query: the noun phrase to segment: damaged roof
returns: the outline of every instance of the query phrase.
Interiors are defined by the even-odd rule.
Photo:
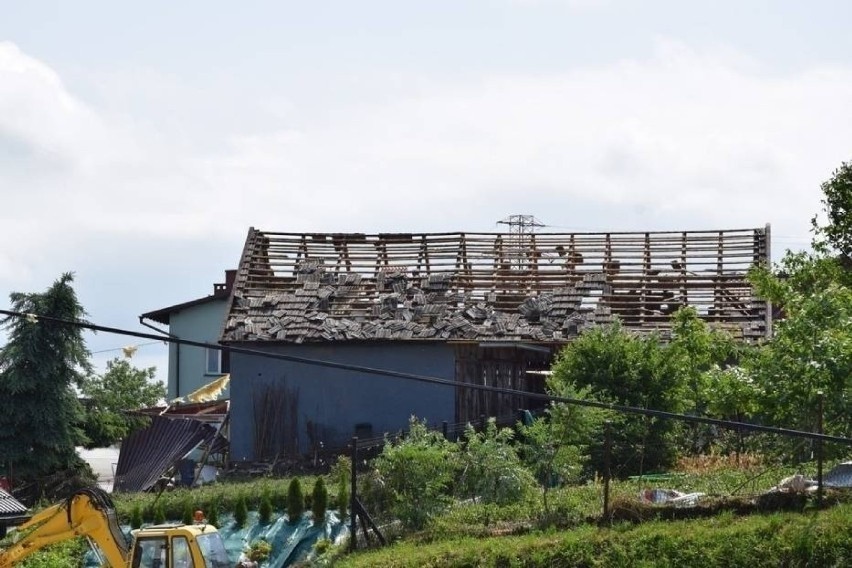
[[[683,305],[694,306],[703,318],[747,340],[765,337],[771,324],[766,302],[756,297],[745,276],[749,268],[769,262],[769,227],[760,228],[710,231],[591,233],[441,233],[423,234],[283,233],[249,230],[222,335],[222,341],[312,342],[374,340],[451,341],[506,341],[561,342],[577,335],[585,326],[609,323],[618,317],[628,329],[667,331],[671,314]]]
[[[216,433],[215,427],[197,420],[182,418],[174,419],[155,415],[148,427],[134,432],[122,443],[115,475],[114,492],[132,492],[145,491],[154,485],[160,477],[200,443],[212,441]]]

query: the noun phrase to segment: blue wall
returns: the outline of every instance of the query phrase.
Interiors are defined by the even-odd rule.
[[[310,447],[306,426],[308,420],[316,424],[322,441],[327,447],[345,445],[354,434],[355,424],[371,423],[374,436],[396,431],[406,426],[411,415],[426,419],[429,424],[437,425],[444,420],[453,422],[455,413],[455,392],[453,388],[426,384],[407,380],[232,353],[231,360],[231,460],[254,459],[254,392],[263,393],[268,385],[285,384],[288,389],[298,389],[298,433],[300,450],[306,454]],[[310,344],[269,346],[245,343],[241,346],[289,355],[454,379],[455,365],[453,348],[443,343],[374,342],[353,344]]]
[[[227,298],[215,299],[174,312],[170,316],[169,332],[183,339],[217,344],[228,305]],[[191,393],[221,375],[217,373],[206,374],[206,354],[203,348],[171,343],[169,354],[168,400]],[[177,383],[177,349],[180,349],[180,359],[179,389]],[[228,398],[227,389],[220,398]]]

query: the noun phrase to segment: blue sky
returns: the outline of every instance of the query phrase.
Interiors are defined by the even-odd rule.
[[[139,313],[202,296],[236,263],[248,226],[283,231],[494,231],[496,221],[512,213],[533,213],[555,230],[698,229],[773,225],[774,251],[805,246],[810,217],[819,210],[819,186],[852,149],[852,36],[848,32],[852,4],[845,2],[748,1],[703,3],[675,1],[559,0],[296,2],[0,2],[0,292],[42,290],[64,270],[76,271],[80,297],[95,322],[134,328]],[[165,349],[151,345],[141,350],[137,363],[165,366]],[[89,341],[93,352],[126,345],[124,338],[96,336]]]

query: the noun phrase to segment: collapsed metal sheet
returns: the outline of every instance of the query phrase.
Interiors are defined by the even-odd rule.
[[[133,492],[144,491],[152,487],[160,477],[200,443],[212,441],[217,429],[210,425],[193,419],[172,419],[153,416],[151,425],[130,435],[122,444],[116,470],[114,492]]]
[[[8,527],[15,526],[27,521],[29,517],[27,508],[10,494],[3,489],[0,489],[0,539],[4,538]]]
[[[27,513],[27,508],[10,494],[4,490],[0,488],[0,518],[11,517],[18,517]]]

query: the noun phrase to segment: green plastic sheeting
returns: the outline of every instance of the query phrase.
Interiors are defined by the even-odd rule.
[[[319,525],[314,525],[311,513],[307,513],[297,522],[291,524],[285,515],[275,517],[267,524],[260,524],[257,512],[250,512],[245,527],[236,528],[232,515],[226,514],[221,515],[219,530],[229,557],[234,566],[240,560],[243,553],[248,550],[250,544],[258,540],[266,540],[272,547],[270,558],[260,564],[260,568],[283,568],[308,559],[314,554],[314,546],[319,539],[326,539],[337,545],[348,536],[348,528],[335,511],[329,511],[326,515],[325,522]],[[97,568],[101,565],[93,551],[86,555],[84,566],[88,568]],[[130,529],[126,526],[121,528],[129,535]]]
[[[326,514],[325,522],[320,525],[314,525],[312,517],[309,513],[304,515],[299,522],[291,524],[285,516],[274,518],[269,524],[263,525],[259,523],[257,513],[251,512],[244,528],[236,529],[231,515],[220,516],[222,526],[219,530],[221,534],[230,558],[236,563],[242,551],[246,550],[253,541],[264,539],[272,545],[271,557],[261,564],[261,568],[283,568],[296,562],[305,560],[312,554],[315,543],[321,539],[326,539],[336,544],[348,535],[348,529],[335,512],[331,511]]]

